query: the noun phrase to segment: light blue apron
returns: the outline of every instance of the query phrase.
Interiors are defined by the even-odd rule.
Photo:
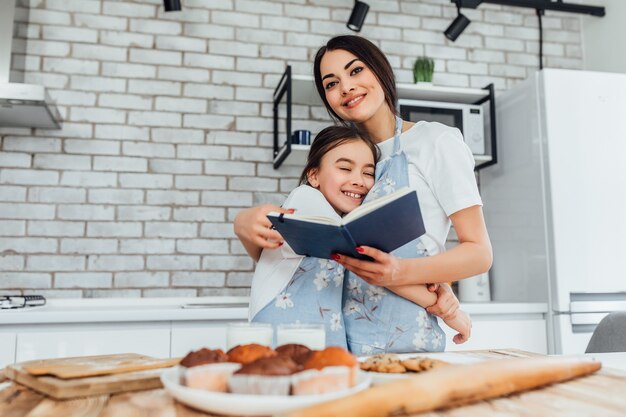
[[[438,324],[436,317],[426,312],[424,308],[399,296],[383,287],[370,285],[352,272],[348,271],[344,280],[343,301],[343,317],[350,351],[357,355],[391,352],[443,351],[445,347],[445,336]],[[407,157],[400,145],[402,120],[397,117],[393,145],[393,153],[376,165],[376,181],[363,202],[374,200],[409,185]],[[396,256],[403,258],[412,258],[429,256],[428,251],[418,238],[392,252]]]
[[[331,260],[309,257],[305,257],[289,282],[274,300],[260,310],[251,321],[256,322],[270,323],[275,325],[283,323],[324,324],[326,335],[326,346],[338,346],[347,348],[343,318],[341,312],[343,283],[345,272],[343,266]]]

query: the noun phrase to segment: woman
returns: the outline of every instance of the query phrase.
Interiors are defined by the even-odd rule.
[[[375,288],[410,284],[443,283],[483,273],[491,267],[492,252],[482,213],[482,205],[473,173],[473,158],[459,131],[437,123],[422,122],[415,124],[401,120],[396,114],[397,96],[392,68],[384,55],[371,41],[355,36],[338,36],[330,40],[316,55],[314,69],[316,87],[330,115],[342,124],[353,123],[363,135],[367,135],[379,145],[383,157],[376,167],[376,183],[366,198],[373,199],[406,185],[417,190],[427,233],[416,242],[412,242],[389,254],[367,247],[360,247],[359,251],[371,257],[374,261],[364,261],[337,254],[334,259],[351,272],[344,281],[344,320],[351,350],[357,354],[384,351],[427,350],[443,350],[442,333],[433,317],[421,314],[416,317],[404,313],[405,305],[386,290],[368,305],[355,303],[355,294],[364,293],[363,287],[374,294],[380,294]],[[269,229],[270,224],[265,215],[277,207],[266,205],[241,211],[235,220],[235,232],[250,255],[257,260],[262,249],[281,246],[283,240],[278,233]],[[445,283],[438,290],[438,303],[427,310],[431,313],[444,316],[458,309],[458,302]],[[368,322],[362,313],[376,311],[375,320],[387,320],[390,330],[384,336],[368,333]],[[422,324],[423,332],[408,334],[396,331],[404,320],[414,320]],[[447,252],[443,249],[450,225],[454,225],[460,244]]]

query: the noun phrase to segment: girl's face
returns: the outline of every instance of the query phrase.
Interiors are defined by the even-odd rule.
[[[385,100],[384,92],[376,76],[363,62],[350,52],[340,49],[325,52],[320,62],[320,72],[327,101],[335,113],[344,120],[359,123],[365,122],[374,116],[378,111],[388,111]]]
[[[323,156],[319,167],[310,171],[308,175],[308,181],[311,186],[320,190],[330,204],[340,215],[350,212],[361,204],[365,196],[374,184],[374,157],[371,150],[363,141],[356,139],[345,143],[329,151]]]

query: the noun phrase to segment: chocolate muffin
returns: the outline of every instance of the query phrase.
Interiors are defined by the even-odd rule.
[[[302,367],[290,358],[286,356],[273,356],[275,357],[261,358],[241,367],[235,374],[240,375],[256,375],[277,376],[290,375],[301,370]]]
[[[307,360],[313,351],[306,346],[299,344],[286,344],[280,346],[275,349],[279,356],[285,356],[290,358],[299,365],[303,365]]]
[[[203,348],[197,351],[193,351],[189,353],[181,360],[180,365],[188,368],[207,364],[216,363],[227,362],[228,358],[226,354],[220,349],[211,350],[206,348]]]
[[[243,366],[229,378],[228,384],[230,392],[240,394],[269,395],[289,395],[291,391],[291,375],[300,370],[301,366],[296,364],[292,359],[285,356],[273,356],[275,357],[262,358]]]

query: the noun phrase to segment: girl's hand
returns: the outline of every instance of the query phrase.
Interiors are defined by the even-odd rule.
[[[440,317],[444,320],[451,319],[456,314],[460,304],[458,299],[454,294],[450,286],[446,283],[442,283],[437,285],[428,285],[429,290],[437,293],[437,302],[433,305],[427,308],[428,312]]]
[[[357,248],[358,252],[373,258],[373,261],[367,261],[358,259],[344,255],[332,254],[333,259],[342,265],[347,269],[356,274],[370,284],[380,286],[387,286],[402,285],[399,281],[400,259],[390,254],[368,246],[361,246]]]
[[[267,216],[268,212],[293,213],[294,209],[286,209],[273,205],[267,204],[260,206],[254,207],[242,210],[237,215],[234,222],[234,231],[246,248],[251,247],[256,247],[260,250],[264,248],[273,249],[283,245],[283,237],[275,230],[271,229],[272,225]]]
[[[471,335],[472,323],[470,316],[465,312],[459,309],[455,314],[453,319],[454,323],[454,328],[459,332],[453,337],[452,341],[456,344],[461,344],[465,342],[469,339]]]
[[[453,342],[458,345],[467,342],[472,334],[472,320],[469,315],[465,311],[461,310],[457,310],[453,317],[449,319],[444,321],[448,326],[458,332],[452,339]]]

